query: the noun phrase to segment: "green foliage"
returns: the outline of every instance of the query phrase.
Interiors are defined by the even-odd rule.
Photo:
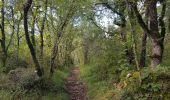
[[[120,96],[118,97],[123,99],[122,100],[126,99],[129,100],[145,100],[149,98],[151,98],[155,100],[161,99],[166,100],[168,100],[169,96],[169,92],[170,92],[168,88],[169,86],[169,80],[166,80],[170,77],[169,68],[167,67],[162,67],[162,66],[157,69],[158,70],[153,71],[148,68],[145,68],[143,69],[139,72],[131,72],[131,76],[129,77],[125,76],[127,77],[123,79],[122,82],[124,82],[124,87],[119,91],[121,91],[119,95],[116,91],[118,90],[116,88],[115,93]]]
[[[113,91],[110,86],[108,82],[109,81],[104,80],[106,79],[101,80],[99,75],[97,72],[98,71],[96,65],[88,65],[86,66],[82,66],[80,69],[81,72],[80,77],[81,80],[85,81],[86,84],[87,82],[88,88],[88,94],[90,99],[93,100],[110,100],[112,95],[112,91]]]
[[[64,82],[69,72],[69,68],[67,67],[66,67],[59,70],[58,70],[54,73],[54,77],[51,79],[46,77],[38,78],[38,77],[34,71],[36,71],[32,68],[26,69],[17,69],[10,71],[10,72],[7,77],[5,74],[3,74],[1,75],[0,84],[1,87],[0,92],[0,99],[11,100],[12,98],[15,99],[30,100],[35,100],[39,99],[44,100],[56,100],[56,98],[60,100],[68,100],[68,95],[65,89]]]

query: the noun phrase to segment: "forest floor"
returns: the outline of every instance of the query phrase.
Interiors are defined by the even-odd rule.
[[[70,74],[66,79],[65,85],[70,97],[70,100],[88,100],[87,95],[87,87],[84,83],[79,81],[78,78],[78,77],[80,73],[80,71],[78,67],[74,67],[73,70],[72,68]]]

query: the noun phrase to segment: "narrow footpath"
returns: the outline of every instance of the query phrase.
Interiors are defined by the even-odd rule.
[[[70,97],[70,100],[88,100],[87,97],[87,87],[84,83],[79,81],[78,79],[79,73],[80,71],[78,67],[76,67],[72,69],[70,73],[70,74],[66,79],[65,85]]]

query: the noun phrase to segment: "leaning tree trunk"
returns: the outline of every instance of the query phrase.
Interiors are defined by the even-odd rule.
[[[61,20],[61,23],[59,27],[58,28],[57,36],[56,37],[54,43],[54,47],[53,45],[51,56],[52,54],[50,64],[50,77],[52,77],[54,72],[55,62],[56,57],[58,53],[58,47],[61,37],[64,32],[65,28],[67,27],[68,23],[73,15],[75,11],[73,10],[75,10],[73,5],[71,5],[67,14],[63,20]],[[54,25],[52,24],[53,29],[54,27]],[[71,2],[73,3],[76,1]]]
[[[141,49],[140,58],[139,67],[145,67],[146,65],[146,52],[147,38],[147,34],[148,34],[145,30],[144,33],[142,37],[142,45]],[[148,28],[148,17],[149,11],[148,6],[145,12],[145,21]]]
[[[36,48],[35,35],[35,26],[36,20],[36,16],[33,16],[33,20],[31,30],[31,41],[36,52]]]
[[[43,73],[39,64],[38,60],[37,60],[35,51],[32,43],[31,42],[29,35],[28,28],[28,12],[32,4],[32,0],[27,0],[27,1],[24,6],[24,26],[26,41],[28,46],[31,53],[32,58],[36,68],[37,74],[39,77],[43,76]]]

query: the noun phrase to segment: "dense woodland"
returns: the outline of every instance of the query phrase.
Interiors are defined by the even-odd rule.
[[[170,100],[170,17],[170,0],[0,0],[0,76],[0,100]]]

